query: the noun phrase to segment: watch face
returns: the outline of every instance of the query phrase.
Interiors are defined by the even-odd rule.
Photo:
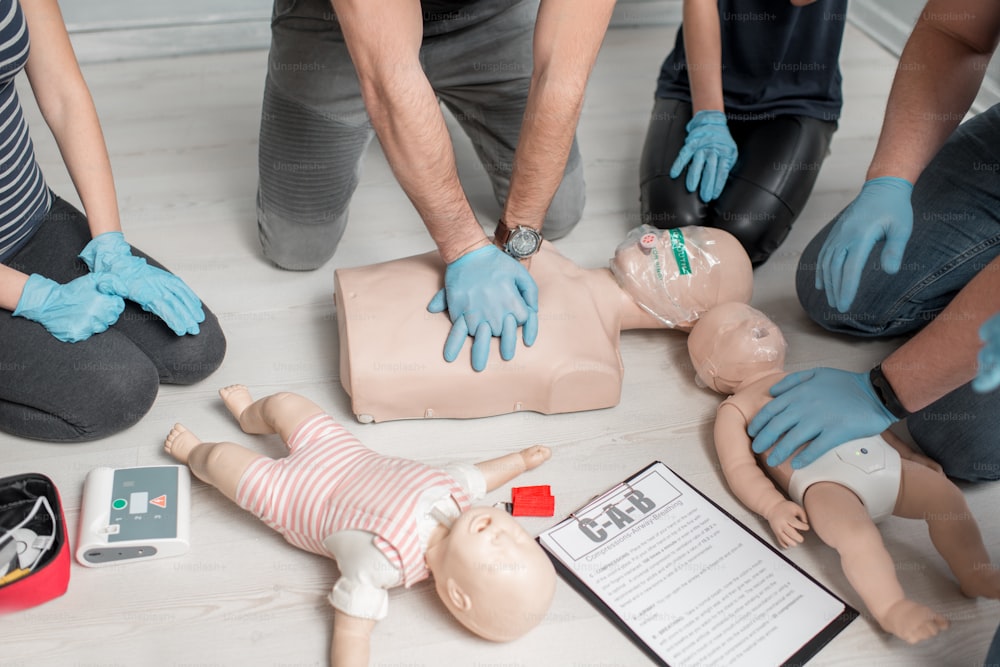
[[[533,254],[538,250],[541,239],[540,234],[534,229],[523,227],[519,227],[513,231],[507,243],[507,250],[510,255],[516,258],[520,258],[527,257]]]

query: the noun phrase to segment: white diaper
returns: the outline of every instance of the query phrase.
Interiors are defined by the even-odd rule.
[[[899,453],[880,436],[876,435],[847,442],[827,452],[818,459],[804,468],[794,471],[791,477],[788,493],[792,500],[801,505],[805,491],[813,484],[823,481],[833,482],[845,486],[857,495],[863,503],[872,519],[877,523],[892,514],[899,490],[901,474],[901,465]]]

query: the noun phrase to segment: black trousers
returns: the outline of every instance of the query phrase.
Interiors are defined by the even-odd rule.
[[[742,243],[755,267],[763,264],[784,240],[807,202],[838,123],[804,116],[764,116],[752,119],[730,119],[727,125],[740,153],[720,197],[706,204],[694,193],[687,192],[684,172],[676,180],[669,177],[669,171],[686,138],[686,125],[693,115],[690,103],[673,99],[656,99],[640,161],[640,196],[643,221],[662,229],[696,225],[716,227],[732,233]]]
[[[144,311],[132,301],[126,301],[125,311],[108,330],[76,343],[60,342],[40,324],[0,310],[0,431],[27,438],[56,442],[80,442],[106,437],[137,423],[151,408],[161,383],[188,385],[206,378],[222,364],[227,343],[215,315],[204,305],[206,318],[197,335],[176,336],[159,317]],[[37,273],[63,284],[89,272],[87,267],[77,256],[91,237],[86,217],[70,204],[54,196],[50,212],[28,242],[6,264],[27,274]],[[146,259],[152,266],[164,267],[135,247],[132,254]]]

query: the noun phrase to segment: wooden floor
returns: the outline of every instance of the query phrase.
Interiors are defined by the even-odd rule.
[[[621,345],[626,374],[621,404],[612,409],[568,415],[519,414],[473,421],[417,421],[359,425],[339,382],[332,270],[432,250],[431,241],[375,148],[370,153],[339,254],[329,265],[312,273],[276,270],[260,257],[254,211],[257,130],[266,53],[257,51],[85,66],[114,162],[127,238],[181,275],[219,316],[230,342],[226,361],[214,376],[194,388],[164,387],[150,414],[138,426],[107,440],[81,445],[53,445],[2,436],[2,474],[38,471],[53,477],[61,491],[74,542],[84,476],[94,467],[170,463],[160,446],[172,423],[180,420],[204,439],[239,439],[241,435],[216,396],[217,387],[244,382],[258,395],[288,389],[313,397],[378,451],[441,463],[456,458],[480,460],[542,442],[554,448],[552,460],[517,483],[552,485],[559,517],[655,459],[662,460],[770,541],[768,527],[733,501],[720,475],[709,438],[719,396],[695,387],[680,332],[626,332]],[[182,557],[93,569],[73,565],[68,594],[40,607],[0,619],[0,666],[318,665],[326,662],[333,613],[325,598],[338,573],[330,561],[295,549],[212,489],[197,481],[193,490],[192,549]],[[788,369],[825,365],[863,371],[890,349],[892,343],[845,340],[824,335],[804,317],[793,294],[796,260],[808,240],[859,189],[876,137],[896,60],[851,26],[843,52],[846,103],[842,123],[807,209],[780,251],[756,273],[754,304],[777,320],[789,341]],[[658,67],[673,38],[674,28],[612,29],[594,73],[579,132],[589,188],[584,221],[556,247],[584,267],[604,266],[626,231],[637,223],[637,164]],[[649,664],[638,649],[562,582],[543,625],[518,642],[500,645],[477,640],[451,621],[428,584],[390,593],[390,617],[375,630],[372,665],[625,666]],[[916,648],[889,637],[863,616],[814,658],[815,665],[979,665],[1000,614],[998,603],[962,597],[920,523],[891,518],[882,528],[905,589],[952,620],[950,631]],[[861,603],[845,581],[834,553],[810,534],[804,545],[787,553],[795,562],[857,607]],[[1000,559],[999,485],[968,486],[968,497],[992,552]],[[497,215],[484,174],[463,139],[457,147],[471,198],[487,226]],[[39,116],[32,110],[34,135],[50,184],[65,197],[75,198]],[[263,452],[277,453],[274,440],[244,438]],[[523,525],[536,533],[554,520],[527,519]],[[501,488],[488,501],[506,498]]]

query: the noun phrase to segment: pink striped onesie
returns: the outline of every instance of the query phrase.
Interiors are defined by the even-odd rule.
[[[381,455],[367,448],[330,416],[321,414],[303,421],[287,442],[291,454],[281,459],[260,458],[247,468],[237,487],[237,503],[260,518],[293,545],[317,554],[336,558],[323,543],[326,538],[338,531],[363,530],[374,534],[374,544],[402,574],[402,581],[406,588],[429,576],[417,531],[415,510],[419,499],[431,487],[441,487],[443,496],[450,495],[463,512],[471,506],[468,495],[455,479],[443,471],[412,460]]]

